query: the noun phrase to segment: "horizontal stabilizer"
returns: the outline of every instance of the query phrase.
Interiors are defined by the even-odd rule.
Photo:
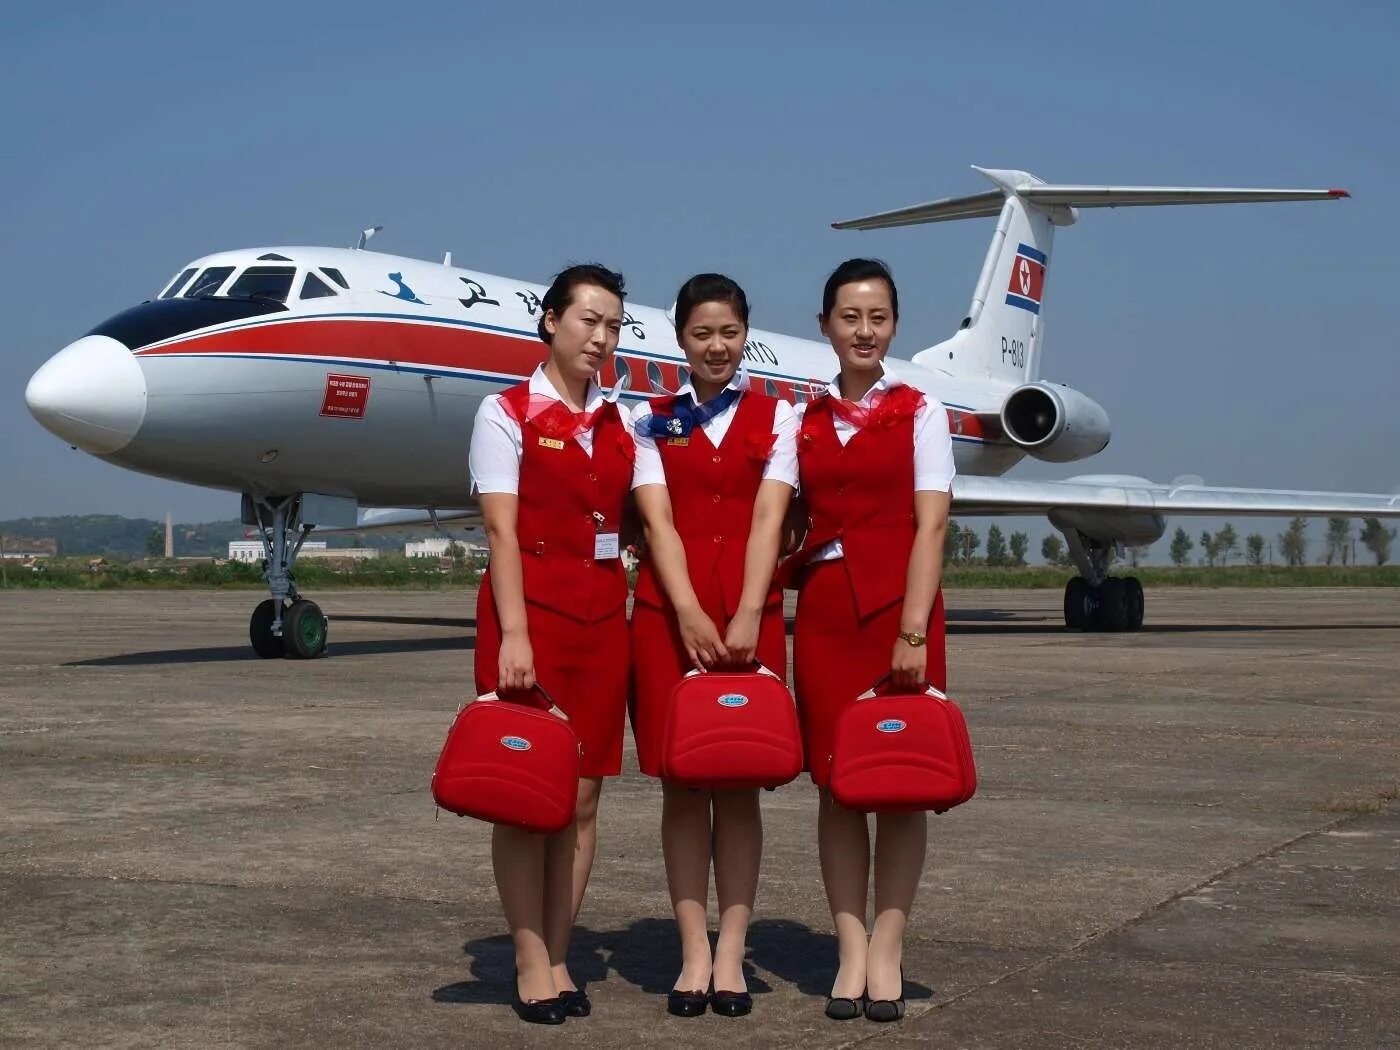
[[[1002,191],[994,190],[974,195],[945,199],[856,219],[833,223],[834,229],[877,229],[971,218],[995,217],[1001,212],[1005,199]]]
[[[1305,189],[1301,190],[1191,187],[1131,187],[1060,185],[1033,185],[1017,189],[1018,195],[1033,203],[1048,205],[1066,205],[1080,208],[1238,203],[1255,203],[1342,199],[1350,196],[1347,191],[1338,189]]]
[[[999,215],[1006,197],[1014,196],[1042,208],[1086,208],[1336,200],[1351,196],[1342,189],[1283,189],[1261,188],[1125,186],[1049,184],[1023,171],[973,168],[998,185],[999,189],[972,195],[944,199],[832,224],[834,228],[868,230]]]

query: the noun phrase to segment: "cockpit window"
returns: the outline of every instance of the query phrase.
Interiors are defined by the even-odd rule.
[[[296,272],[295,266],[250,266],[240,275],[225,294],[231,298],[255,298],[268,299],[279,302],[285,302],[289,294]]]
[[[258,261],[267,261],[290,262],[293,261],[285,256],[274,252],[258,256]]]
[[[184,270],[172,281],[157,298],[165,299],[174,297],[196,271],[198,267],[193,267]]]
[[[234,267],[229,266],[207,268],[196,278],[185,292],[183,297],[192,298],[215,294],[227,278],[232,274]]]
[[[337,295],[337,293],[312,272],[307,272],[300,294],[301,300],[310,299]]]
[[[328,267],[320,267],[321,271],[342,288],[348,290],[350,286],[339,269]]]

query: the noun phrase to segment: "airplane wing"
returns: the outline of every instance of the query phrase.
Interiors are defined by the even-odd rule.
[[[1081,476],[1062,481],[1038,481],[959,475],[953,485],[953,512],[981,516],[1044,514],[1056,508],[1159,514],[1164,516],[1189,515],[1400,517],[1400,495],[1235,488],[1185,484],[1156,484],[1144,478],[1112,475]]]
[[[448,523],[457,528],[471,528],[479,526],[482,522],[480,509],[476,507],[466,508],[440,508],[431,510],[424,508],[379,508],[361,509],[358,513],[358,521],[354,527],[318,527],[317,534],[348,533],[410,527],[424,527],[435,528]]]

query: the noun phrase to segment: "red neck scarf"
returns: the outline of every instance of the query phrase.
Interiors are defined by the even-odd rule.
[[[591,412],[573,412],[561,401],[545,395],[531,393],[525,411],[525,419],[515,418],[518,423],[528,422],[546,436],[558,440],[569,440],[593,429],[602,413],[609,407],[610,403],[606,401]],[[507,409],[514,418],[514,414],[506,401]]]
[[[828,395],[833,413],[858,430],[868,427],[889,427],[913,416],[924,403],[923,395],[901,384],[884,390],[875,391],[871,397],[868,405],[848,401],[837,395]]]

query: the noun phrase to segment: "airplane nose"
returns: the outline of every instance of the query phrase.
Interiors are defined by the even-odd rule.
[[[41,425],[70,444],[93,454],[113,454],[126,446],[136,435],[146,415],[147,387],[140,365],[128,348],[108,336],[90,335],[71,343],[45,363],[30,379],[24,395],[30,412]]]

